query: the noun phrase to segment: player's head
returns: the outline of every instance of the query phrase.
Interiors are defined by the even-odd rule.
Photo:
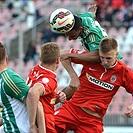
[[[0,64],[3,64],[5,61],[7,57],[6,53],[6,49],[5,48],[0,41]]]
[[[100,59],[102,63],[105,68],[109,68],[113,66],[113,64],[114,66],[117,60],[118,54],[118,45],[117,41],[113,38],[111,38],[107,37],[107,38],[102,39],[99,46],[99,53]]]
[[[66,33],[66,37],[67,36],[69,40],[76,40],[79,36],[82,30],[83,30],[82,23],[81,19],[78,17],[74,15],[75,23],[73,27],[70,31]]]
[[[55,63],[56,64],[58,65],[60,61],[60,48],[56,43],[52,42],[50,42],[43,44],[41,47],[41,51],[39,56],[41,63],[42,64],[46,64],[50,65]]]

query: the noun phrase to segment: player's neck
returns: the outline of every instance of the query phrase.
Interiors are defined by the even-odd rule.
[[[8,68],[7,64],[0,64],[0,73],[7,68]]]
[[[41,64],[41,66],[54,72],[55,70],[55,64]]]

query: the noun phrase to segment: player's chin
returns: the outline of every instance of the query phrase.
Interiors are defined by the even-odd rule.
[[[105,69],[109,69],[110,67],[111,66],[105,65],[103,65]]]

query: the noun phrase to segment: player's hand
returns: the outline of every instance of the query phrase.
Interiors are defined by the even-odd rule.
[[[38,133],[38,129],[37,129],[36,125],[34,125],[30,127],[30,133]]]
[[[66,101],[66,94],[64,92],[60,91],[58,91],[56,95],[58,96],[56,96],[62,104],[63,103]]]
[[[132,104],[128,106],[126,111],[125,114],[128,118],[129,118],[133,117],[133,104]]]
[[[79,87],[80,83],[78,76],[76,76],[72,78],[69,85],[74,91],[77,91]]]
[[[94,15],[95,17],[97,9],[96,5],[91,5],[88,10],[88,12],[92,12]]]

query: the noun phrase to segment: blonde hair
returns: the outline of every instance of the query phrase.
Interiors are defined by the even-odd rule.
[[[116,52],[118,51],[118,44],[116,40],[113,38],[107,37],[103,39],[102,39],[99,46],[99,50],[103,53],[106,53],[112,51],[112,50]]]
[[[60,47],[58,46],[59,45],[53,42],[49,42],[44,44],[41,46],[41,51],[39,57],[42,64],[52,64],[56,62],[56,59],[60,57]]]

